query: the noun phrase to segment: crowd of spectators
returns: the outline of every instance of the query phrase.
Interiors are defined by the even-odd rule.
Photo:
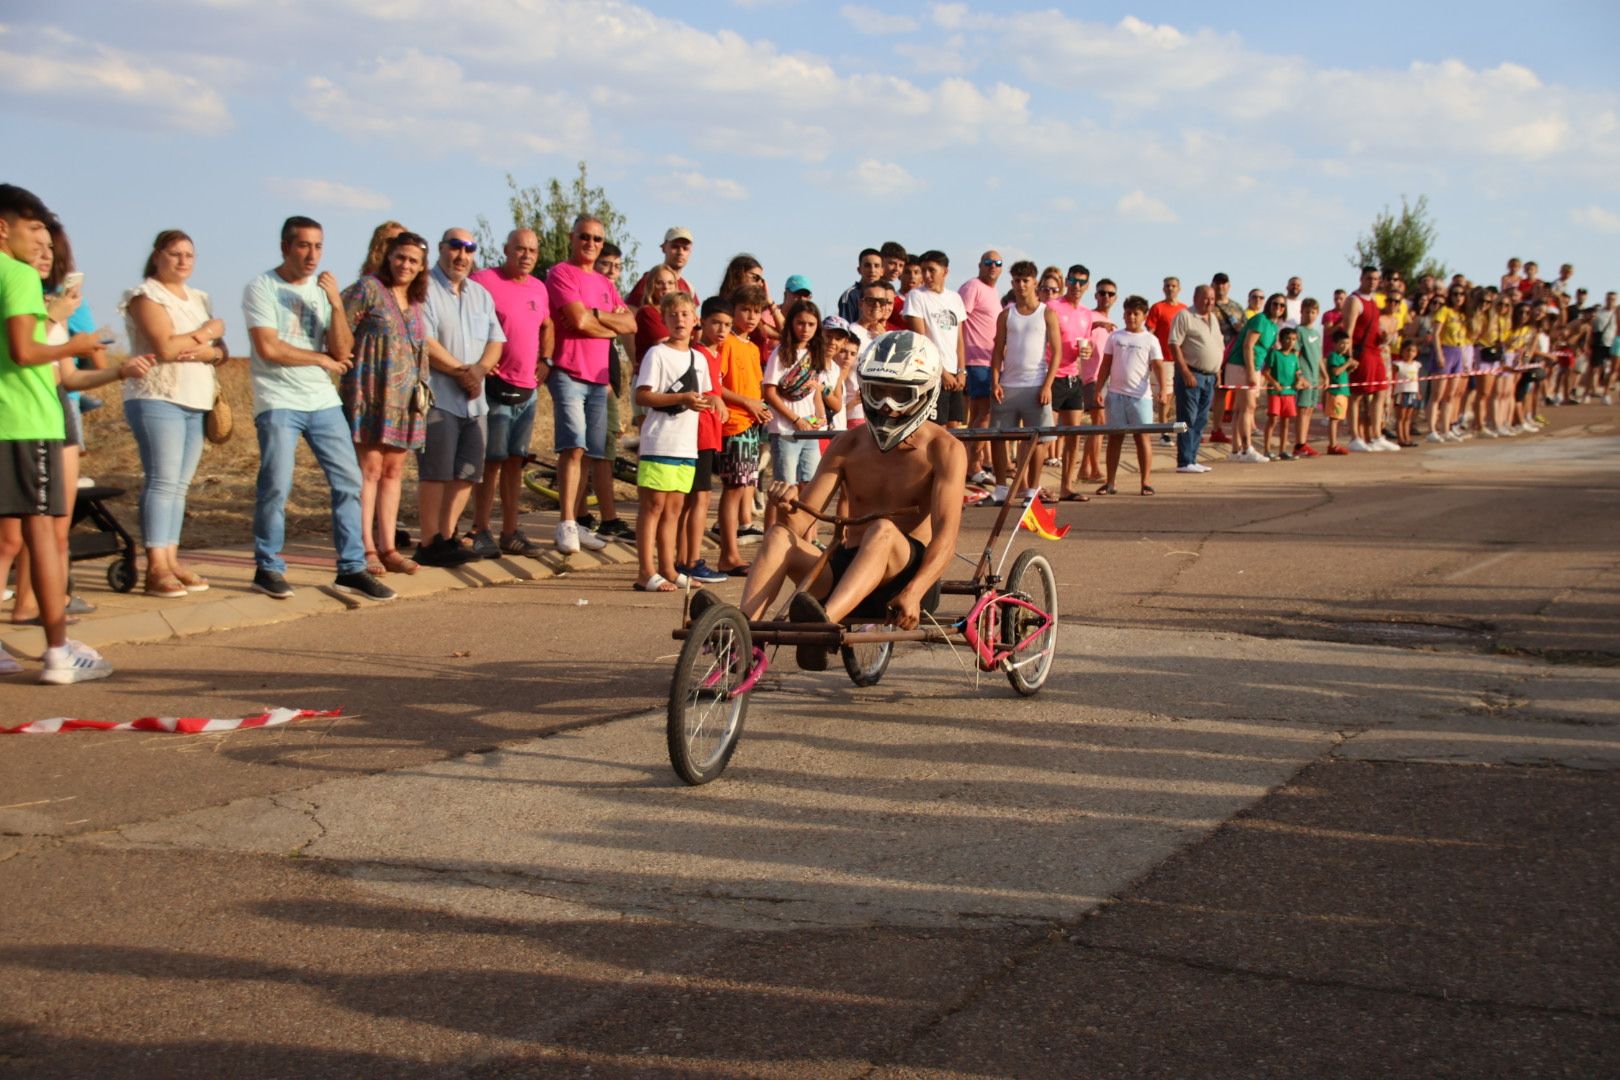
[[[323,265],[325,235],[318,221],[297,215],[282,224],[277,262],[242,293],[260,460],[252,522],[255,591],[285,599],[284,522],[298,440],[307,443],[329,487],[338,590],[380,601],[394,597],[385,576],[548,550],[521,528],[521,497],[543,385],[550,400],[559,519],[549,545],[563,555],[621,540],[639,545],[638,589],[660,593],[747,574],[742,544],[771,523],[755,494],[762,477],[804,483],[817,471],[820,445],[793,432],[846,430],[863,423],[856,358],[875,336],[901,329],[928,336],[944,360],[944,377],[934,419],[952,429],[1108,425],[1106,436],[1064,433],[1017,477],[1003,443],[970,439],[970,504],[1115,495],[1124,437],[1134,439],[1140,494],[1152,495],[1152,431],[1174,446],[1177,474],[1208,473],[1206,443],[1226,446],[1225,462],[1255,464],[1532,433],[1543,424],[1542,406],[1612,398],[1616,368],[1616,293],[1590,305],[1566,264],[1551,281],[1515,258],[1497,282],[1404,280],[1397,270],[1370,266],[1324,305],[1294,276],[1276,293],[1254,288],[1239,305],[1223,272],[1184,295],[1180,277],[1165,277],[1160,300],[1129,296],[1082,264],[1005,263],[999,250],[983,251],[966,280],[953,288],[949,255],[890,242],[858,252],[855,278],[823,311],[806,276],[788,275],[774,300],[758,259],[742,253],[729,260],[715,294],[703,299],[684,275],[695,237],[681,226],[664,233],[660,261],[621,296],[622,256],[599,220],[585,213],[571,224],[567,258],[541,271],[536,233],[513,229],[496,261],[467,229],[447,228],[435,243],[391,220],[377,227],[357,279],[345,288]],[[46,628],[45,681],[70,682],[107,674],[106,660],[66,636],[66,622],[89,605],[66,594],[66,526],[76,485],[81,391],[118,380],[144,473],[139,509],[147,595],[180,599],[210,586],[179,557],[188,489],[201,455],[227,329],[207,294],[189,285],[197,254],[184,231],[158,233],[138,283],[120,301],[132,359],[108,366],[109,332],[94,332],[65,230],[35,195],[0,184],[0,294],[6,325],[0,365],[0,582],[17,565],[15,621],[37,620]],[[638,521],[619,517],[613,484],[619,445],[637,445]],[[418,542],[407,555],[399,516],[409,456],[417,463]],[[702,555],[706,532],[719,541],[715,566]],[[1046,492],[1041,475],[1055,464],[1059,485]]]

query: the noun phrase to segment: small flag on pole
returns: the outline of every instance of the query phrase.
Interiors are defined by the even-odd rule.
[[[1033,532],[1048,540],[1061,540],[1069,531],[1071,526],[1067,525],[1058,528],[1053,510],[1043,505],[1037,494],[1019,522],[1020,528]]]

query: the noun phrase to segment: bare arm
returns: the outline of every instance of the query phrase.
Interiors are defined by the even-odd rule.
[[[196,361],[223,361],[228,355],[222,344],[214,344],[223,330],[223,324],[216,319],[194,331],[183,334],[174,333],[172,320],[162,306],[143,296],[136,296],[130,303],[129,312],[141,334],[151,343],[155,360],[161,363]],[[217,328],[218,332],[210,336],[209,331]]]
[[[283,342],[274,327],[250,327],[249,333],[255,353],[266,362],[290,367],[315,366],[332,373],[343,373],[349,366],[347,361],[339,362],[326,353],[316,352],[295,347]]]
[[[326,354],[346,371],[351,365],[354,339],[337,280],[330,272],[322,272],[317,279],[317,285],[325,294],[332,307],[332,315],[326,336]]]
[[[1005,356],[1007,313],[1004,309],[997,317],[990,367],[993,400],[1000,402],[1004,395],[1000,383],[1000,378]]]
[[[33,340],[38,317],[34,315],[14,315],[6,320],[6,332],[11,355],[15,363],[25,366],[53,363],[68,358],[82,356],[89,357],[97,368],[105,364],[105,348],[93,333],[85,332],[74,335],[61,345],[47,345]]]
[[[58,361],[60,382],[65,389],[71,392],[90,390],[118,380],[144,377],[151,370],[155,358],[149,354],[128,358],[119,367],[93,370],[83,370],[70,360]]]
[[[611,338],[624,334],[634,334],[636,328],[634,313],[622,306],[612,312],[587,308],[582,302],[574,301],[564,305],[555,314],[557,321],[577,336],[600,338]]]
[[[1062,356],[1062,341],[1060,325],[1055,311],[1048,307],[1046,311],[1046,346],[1048,354],[1048,366],[1039,401],[1041,405],[1051,404],[1051,393],[1056,371]]]

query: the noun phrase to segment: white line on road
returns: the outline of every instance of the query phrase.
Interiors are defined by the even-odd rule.
[[[1517,555],[1518,551],[1506,551],[1488,557],[1445,576],[1445,581],[1455,581],[1473,574]]]

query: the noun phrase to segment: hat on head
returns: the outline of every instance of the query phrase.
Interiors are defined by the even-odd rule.
[[[837,315],[826,316],[822,321],[821,326],[822,331],[832,331],[842,333],[852,338],[857,338],[854,328],[848,321]]]
[[[694,242],[693,235],[689,228],[677,226],[669,228],[664,235],[663,243],[666,244],[676,240],[684,240],[690,243]]]
[[[804,275],[795,274],[789,276],[784,283],[784,292],[788,294],[805,293],[813,293],[811,281]]]

